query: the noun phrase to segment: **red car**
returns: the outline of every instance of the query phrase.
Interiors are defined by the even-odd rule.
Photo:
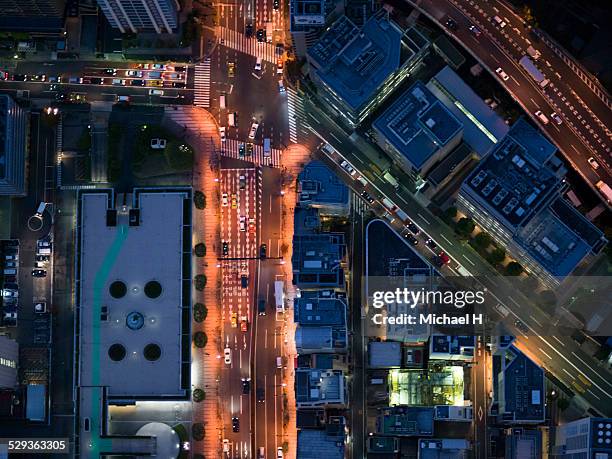
[[[248,328],[248,323],[246,319],[246,315],[241,318],[240,328],[242,332],[247,332]]]
[[[438,255],[440,265],[445,265],[449,264],[451,260],[450,259],[448,255],[443,251],[441,251]]]

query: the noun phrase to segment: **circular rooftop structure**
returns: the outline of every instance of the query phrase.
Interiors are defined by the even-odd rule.
[[[118,343],[114,343],[109,347],[108,351],[108,355],[110,359],[116,362],[123,360],[126,354],[126,350],[124,346],[122,344]]]
[[[158,360],[161,356],[162,350],[161,352],[161,348],[158,344],[154,343],[150,343],[145,346],[143,352],[144,357],[149,361],[154,361]]]
[[[109,288],[109,292],[112,297],[116,299],[122,298],[127,292],[127,288],[126,284],[122,281],[121,280],[117,280],[110,284]]]
[[[136,311],[131,311],[126,317],[126,325],[129,329],[134,330],[138,330],[144,326],[144,317],[141,313]]]
[[[160,283],[159,282],[155,280],[150,280],[152,281],[147,282],[144,288],[144,292],[147,297],[153,299],[157,298],[161,295],[162,291],[162,287]]]

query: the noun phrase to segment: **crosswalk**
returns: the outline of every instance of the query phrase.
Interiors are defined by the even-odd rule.
[[[298,119],[304,125],[306,118],[303,103],[301,99],[293,88],[287,86],[286,93],[287,91],[288,112],[288,120],[290,141],[294,143],[298,143]]]
[[[257,165],[262,165],[274,167],[279,167],[281,156],[281,150],[273,148],[271,150],[271,156],[267,157],[263,155],[263,146],[254,144],[253,153],[251,156],[246,156],[242,158],[239,155],[239,145],[243,142],[233,139],[228,139],[221,144],[221,150],[220,152],[221,156],[238,159],[242,159],[246,161],[252,162]]]
[[[253,37],[246,37],[245,34],[239,32],[219,25],[217,28],[216,34],[223,46],[257,57],[261,57],[265,61],[272,63],[276,63],[277,59],[275,52],[275,46],[270,43],[265,43],[259,42]]]
[[[194,89],[195,89],[194,96],[194,105],[206,108],[210,108],[210,88],[211,66],[210,58],[206,58],[204,62],[200,63],[195,66]]]

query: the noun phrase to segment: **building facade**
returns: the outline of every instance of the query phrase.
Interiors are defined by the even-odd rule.
[[[122,33],[155,32],[159,34],[164,33],[171,33],[178,28],[177,12],[179,8],[179,3],[175,0],[97,0],[102,11],[112,27],[119,29]]]
[[[551,445],[550,456],[554,459],[607,459],[612,457],[612,418],[583,418],[560,425],[555,428],[550,440]]]
[[[63,29],[66,0],[0,0],[0,30],[26,31],[34,33],[56,33]]]
[[[26,192],[26,172],[28,129],[28,112],[17,104],[11,97],[5,94],[0,94],[0,195],[24,196]]]

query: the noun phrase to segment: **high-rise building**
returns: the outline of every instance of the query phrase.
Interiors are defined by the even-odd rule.
[[[97,0],[102,11],[112,27],[119,29],[123,33],[131,32],[133,33],[147,31],[159,33],[171,33],[178,27],[177,18],[177,12],[179,8],[179,3],[175,0]]]
[[[556,427],[550,439],[551,447],[550,456],[555,459],[607,459],[612,458],[612,419],[608,418],[583,418]]]
[[[26,183],[25,170],[27,135],[27,111],[21,107],[9,96],[1,93],[0,98],[0,195],[10,195],[23,196],[26,192]]]
[[[59,32],[63,27],[66,0],[0,0],[0,30],[15,30],[37,32]]]

